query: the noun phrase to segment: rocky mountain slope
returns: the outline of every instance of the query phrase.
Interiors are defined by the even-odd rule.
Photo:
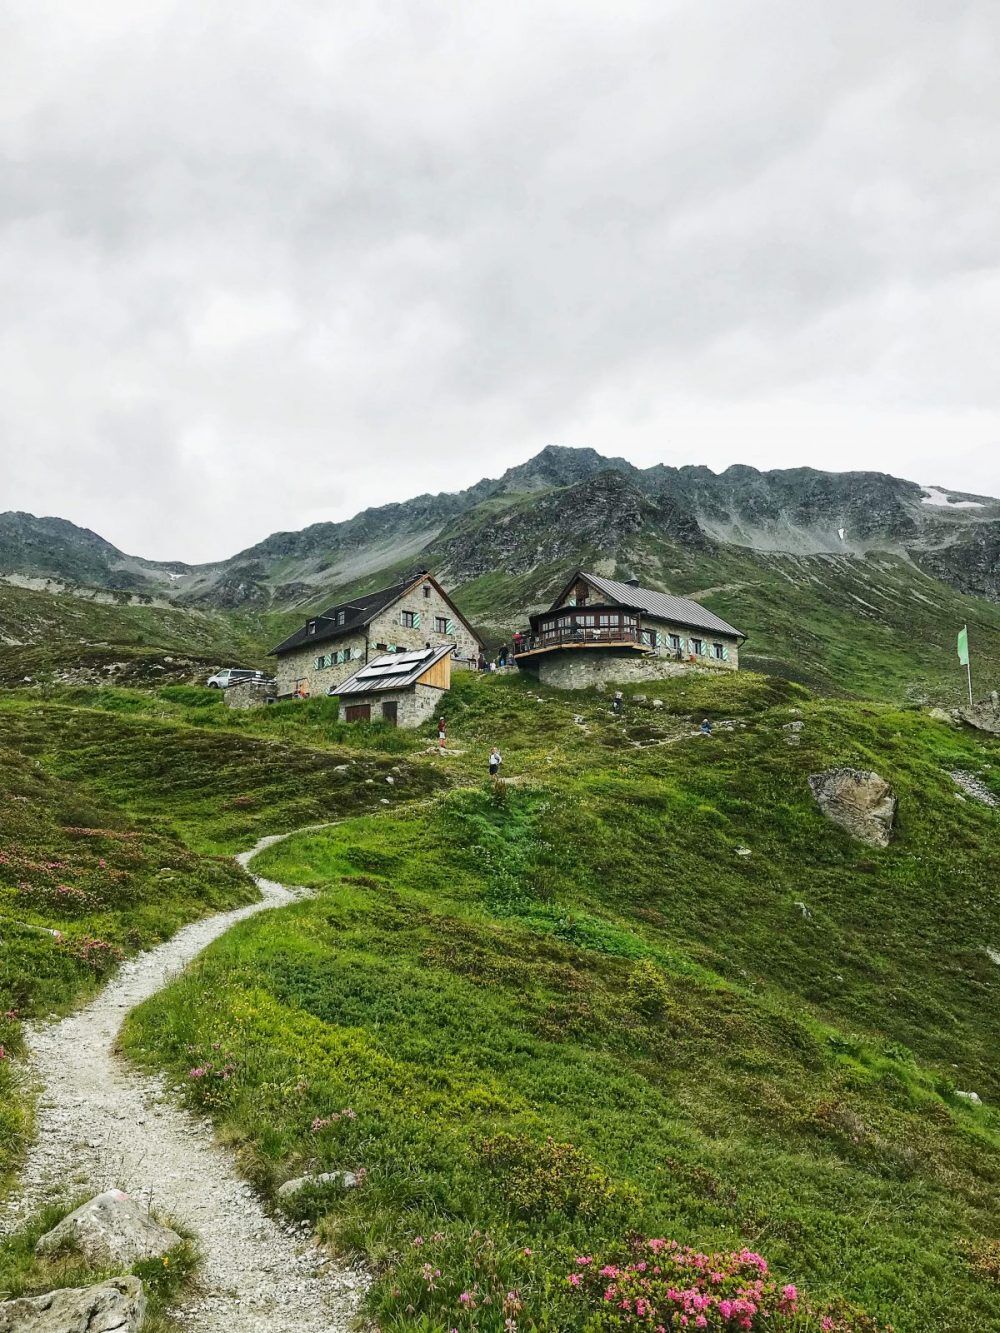
[[[704,466],[638,468],[620,458],[605,458],[593,450],[551,447],[526,463],[459,493],[419,496],[407,502],[367,510],[344,522],[315,524],[298,532],[277,533],[224,561],[202,565],[149,561],[125,554],[94,533],[62,520],[19,513],[0,514],[0,573],[54,578],[212,606],[299,607],[355,581],[422,559],[446,560],[451,581],[458,586],[511,557],[523,573],[555,554],[558,559],[589,547],[606,555],[623,537],[645,531],[702,549],[712,544],[768,553],[862,555],[874,550],[903,554],[959,590],[1000,601],[1000,499],[950,492],[878,473],[831,473],[803,468],[763,472],[738,464],[717,475]]]

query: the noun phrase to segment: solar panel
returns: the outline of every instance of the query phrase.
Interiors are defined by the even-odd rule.
[[[415,663],[420,661],[429,656],[432,650],[425,649],[417,651],[413,651],[406,653],[394,655],[397,662],[408,663]]]

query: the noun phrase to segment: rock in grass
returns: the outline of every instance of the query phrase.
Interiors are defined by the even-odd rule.
[[[142,1282],[133,1276],[123,1276],[92,1287],[63,1289],[40,1296],[0,1302],[0,1333],[138,1333],[145,1318],[146,1300]]]
[[[40,1256],[51,1255],[64,1251],[78,1252],[95,1266],[106,1267],[119,1265],[127,1267],[140,1260],[161,1256],[181,1243],[181,1236],[157,1222],[144,1207],[122,1191],[113,1190],[96,1196],[65,1218],[36,1242],[35,1253]]]
[[[356,1172],[345,1171],[318,1173],[299,1177],[288,1180],[277,1189],[278,1199],[288,1199],[308,1188],[327,1186],[336,1186],[345,1190],[354,1188],[360,1183]]]
[[[884,847],[889,843],[898,802],[889,784],[875,772],[845,767],[840,767],[809,775],[808,781],[813,794],[823,814],[854,837],[870,845]]]
[[[973,1105],[978,1106],[982,1105],[982,1101],[980,1096],[976,1092],[956,1090],[955,1095],[958,1098],[968,1102]]]

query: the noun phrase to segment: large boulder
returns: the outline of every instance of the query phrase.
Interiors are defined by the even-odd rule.
[[[841,767],[810,775],[808,779],[811,790],[823,814],[859,840],[874,846],[884,847],[889,843],[898,802],[889,784],[875,772],[846,767]]]
[[[0,1302],[0,1333],[138,1333],[145,1317],[146,1300],[142,1282],[133,1276],[124,1276],[87,1288],[67,1288],[36,1297],[24,1298]]]
[[[144,1207],[122,1191],[112,1190],[95,1197],[65,1218],[37,1241],[35,1254],[42,1256],[68,1251],[78,1252],[96,1267],[128,1267],[140,1260],[162,1256],[181,1242],[181,1236],[157,1222]]]
[[[996,735],[1000,735],[1000,695],[994,690],[988,698],[974,705],[963,707],[957,710],[960,717],[968,724],[978,729]]]

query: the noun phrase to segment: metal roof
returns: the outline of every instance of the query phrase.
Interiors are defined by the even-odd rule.
[[[579,575],[591,583],[613,602],[637,609],[650,616],[685,626],[704,629],[745,638],[744,633],[693,600],[605,578],[582,570]]]
[[[336,695],[374,693],[406,688],[417,683],[419,679],[428,669],[453,652],[453,644],[443,644],[435,647],[400,653],[386,654],[374,659],[356,672],[338,687],[331,687],[329,693]]]

